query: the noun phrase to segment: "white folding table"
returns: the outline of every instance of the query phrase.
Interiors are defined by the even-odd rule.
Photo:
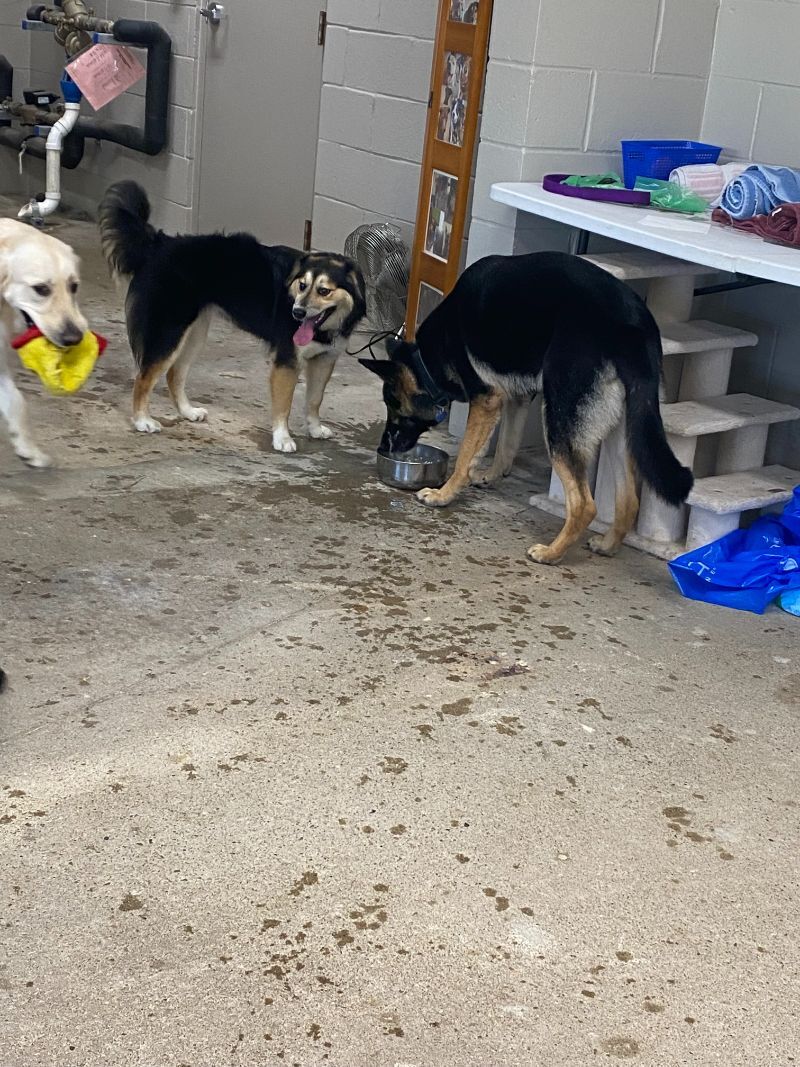
[[[540,183],[498,183],[491,186],[491,199],[525,212],[563,223],[578,230],[600,235],[699,265],[713,271],[724,271],[800,287],[800,250],[769,244],[757,236],[710,223],[707,218],[695,221],[692,217],[672,215],[647,208],[601,203],[546,192]]]

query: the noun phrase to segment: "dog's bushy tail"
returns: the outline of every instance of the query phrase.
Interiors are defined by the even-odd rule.
[[[692,488],[694,481],[692,472],[681,464],[671,449],[666,437],[660,411],[658,390],[661,360],[661,346],[660,337],[657,332],[647,341],[653,374],[646,376],[624,374],[623,381],[626,393],[627,427],[628,448],[645,482],[667,503],[676,506],[684,502]]]
[[[134,181],[126,180],[113,185],[106,191],[99,208],[99,225],[103,250],[110,267],[115,274],[125,277],[134,275],[147,259],[159,233],[149,222],[150,206],[145,190]]]

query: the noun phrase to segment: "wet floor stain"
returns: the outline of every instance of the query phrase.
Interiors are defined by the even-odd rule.
[[[506,912],[510,906],[510,902],[507,897],[499,894],[497,890],[492,887],[484,887],[482,891],[485,896],[493,901],[496,912]]]
[[[735,733],[728,727],[720,723],[717,723],[710,727],[710,736],[715,739],[722,740],[724,743],[729,744],[736,742],[738,739]]]
[[[383,773],[399,775],[404,773],[408,767],[407,761],[400,757],[389,756],[385,756],[380,763]]]
[[[609,1057],[621,1059],[628,1059],[633,1058],[639,1055],[640,1049],[639,1043],[631,1037],[612,1037],[601,1042],[601,1048]]]
[[[694,813],[679,804],[663,808],[662,813],[668,820],[668,826],[674,835],[666,840],[667,846],[674,849],[679,846],[680,840],[684,839],[695,845],[714,844],[719,860],[728,861],[735,859],[734,854],[727,849],[724,844],[719,842],[713,827],[704,832],[689,828],[692,824]],[[701,794],[694,794],[697,798],[702,799]]]
[[[198,522],[198,515],[192,508],[180,508],[169,512],[169,517],[173,523],[179,526],[187,526]]]
[[[455,717],[459,717],[467,714],[472,706],[473,702],[472,698],[466,697],[462,697],[455,701],[447,703],[441,704],[441,714]]]
[[[319,878],[316,872],[310,870],[303,873],[300,878],[296,880],[292,887],[289,891],[289,895],[293,897],[299,897],[305,890],[318,884]]]
[[[144,908],[144,903],[137,895],[130,893],[125,893],[117,909],[122,912],[128,912],[140,910]]]
[[[792,707],[800,705],[800,674],[793,674],[788,676],[776,690],[776,696],[782,703]]]

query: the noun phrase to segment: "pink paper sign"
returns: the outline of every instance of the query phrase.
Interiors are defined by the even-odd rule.
[[[99,44],[85,51],[69,64],[66,69],[91,106],[97,111],[126,91],[145,76],[145,69],[131,50],[124,46]]]

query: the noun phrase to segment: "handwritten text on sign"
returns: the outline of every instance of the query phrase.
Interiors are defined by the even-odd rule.
[[[123,46],[98,44],[81,54],[65,68],[92,107],[98,110],[126,91],[145,76],[145,69],[131,50]]]

